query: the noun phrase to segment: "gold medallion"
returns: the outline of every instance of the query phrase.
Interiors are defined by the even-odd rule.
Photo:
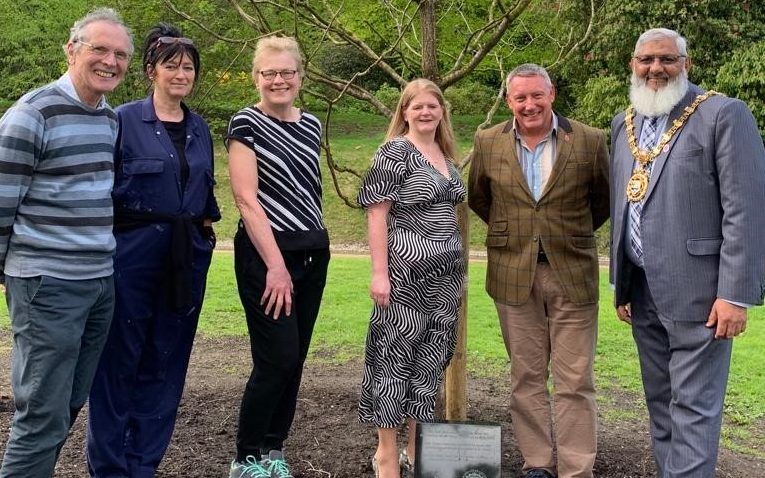
[[[626,192],[627,198],[630,202],[639,202],[644,198],[647,192],[649,181],[649,177],[645,170],[641,168],[634,171],[627,184]]]
[[[662,135],[657,145],[650,150],[643,150],[638,147],[638,140],[634,124],[634,118],[635,112],[632,106],[628,107],[625,113],[625,123],[628,145],[633,156],[638,164],[628,182],[626,190],[627,197],[630,202],[640,202],[646,195],[650,178],[648,172],[652,162],[663,152],[669,152],[669,143],[682,127],[702,102],[719,93],[711,90],[697,96],[693,102],[683,110],[683,114],[672,122],[671,128]]]

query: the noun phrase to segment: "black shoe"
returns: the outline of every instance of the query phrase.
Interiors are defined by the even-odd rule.
[[[554,478],[554,476],[545,470],[543,469],[531,469],[525,476],[525,478]]]

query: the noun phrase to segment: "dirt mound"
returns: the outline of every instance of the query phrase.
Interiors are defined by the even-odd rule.
[[[157,478],[227,477],[230,462],[233,457],[239,404],[250,365],[249,348],[246,338],[215,339],[198,337],[172,444],[158,473]],[[356,411],[362,364],[355,362],[338,366],[309,360],[305,373],[292,435],[287,443],[286,454],[296,478],[348,478],[373,477],[370,460],[375,448],[375,429],[357,422]],[[601,421],[598,457],[595,470],[596,477],[621,478],[651,477],[655,475],[651,454],[646,421],[640,397],[603,394],[601,398]],[[469,419],[503,423],[503,477],[517,477],[522,463],[513,439],[507,404],[509,394],[506,380],[484,380],[471,378],[469,382]],[[63,450],[55,477],[78,478],[87,476],[84,454],[85,413],[83,413]],[[765,476],[765,461],[722,450],[717,477],[724,478]],[[0,450],[4,450],[12,409],[9,385],[9,339],[1,339],[0,348]]]

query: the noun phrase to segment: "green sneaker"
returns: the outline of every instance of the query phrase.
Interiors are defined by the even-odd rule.
[[[263,466],[266,467],[270,475],[266,475],[272,478],[294,478],[289,469],[283,455],[282,451],[278,450],[271,450],[268,455],[262,461]]]
[[[268,470],[253,456],[247,456],[245,462],[240,462],[232,461],[230,471],[229,478],[272,478],[272,472]]]

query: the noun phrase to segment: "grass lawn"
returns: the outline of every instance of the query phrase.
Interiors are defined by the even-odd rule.
[[[335,255],[331,261],[327,286],[311,349],[313,359],[341,362],[362,357],[371,304],[367,291],[371,262],[365,257]],[[762,366],[765,362],[765,308],[759,307],[750,311],[750,318],[746,335],[736,338],[726,404],[726,424],[724,435],[726,446],[765,456],[761,451],[765,443],[756,431],[765,419],[765,372]],[[599,335],[595,367],[598,389],[617,393],[602,394],[601,398],[631,396],[637,406],[633,413],[623,402],[619,408],[604,407],[607,413],[629,415],[643,412],[642,390],[635,346],[628,326],[617,319],[611,305],[613,297],[608,285],[606,271],[602,271]],[[493,304],[484,291],[485,262],[473,261],[470,266],[468,292],[468,368],[472,374],[490,377],[502,377],[507,368],[508,362]],[[200,331],[209,335],[246,335],[246,328],[236,292],[232,270],[233,256],[229,252],[216,253],[208,283],[208,291]]]
[[[370,265],[368,258],[337,255],[331,260],[327,286],[311,351],[314,360],[328,360],[339,363],[362,357],[371,303],[367,293]],[[765,308],[750,310],[750,322],[745,336],[736,339],[727,399],[724,438],[726,446],[765,457],[765,435],[757,430],[765,423],[765,348]],[[596,369],[599,390],[616,392],[601,395],[601,400],[611,397],[628,397],[636,406],[604,407],[607,413],[642,413],[644,406],[640,398],[642,393],[635,348],[628,326],[617,320],[612,305],[612,292],[608,289],[606,273],[601,273],[601,301]],[[504,376],[508,363],[493,304],[484,291],[485,262],[473,261],[470,267],[468,298],[468,367],[472,374],[498,378]],[[246,329],[233,275],[233,255],[229,252],[217,252],[214,257],[208,281],[207,296],[200,325],[200,334],[246,336]],[[336,164],[363,172],[383,137],[388,122],[383,118],[361,113],[334,114],[331,128],[334,134],[331,146]],[[366,222],[362,210],[348,208],[335,192],[327,166],[323,160],[324,208],[327,226],[334,244],[366,244]],[[225,149],[220,145],[216,150],[217,195],[223,219],[216,227],[219,239],[232,239],[239,215],[231,197]],[[469,150],[476,125],[483,120],[479,117],[461,117],[453,119],[462,154]],[[485,236],[485,226],[471,212],[470,241],[471,247],[482,247]],[[360,181],[350,174],[342,174],[338,180],[342,192],[353,201]],[[9,334],[9,323],[4,301],[0,301],[0,335]]]
[[[331,260],[327,284],[311,350],[312,359],[341,363],[362,357],[371,304],[367,290],[371,264],[366,256],[336,255]],[[765,362],[765,309],[759,307],[750,311],[750,319],[746,334],[736,339],[727,399],[724,438],[726,446],[763,457],[764,439],[758,428],[765,420],[765,372],[762,366]],[[612,295],[607,284],[607,272],[601,271],[601,300],[596,367],[597,384],[600,390],[615,392],[601,394],[601,400],[611,397],[619,397],[635,403],[634,412],[622,402],[619,407],[604,407],[608,418],[626,417],[643,412],[642,393],[635,347],[628,327],[616,319],[611,303]],[[493,304],[484,291],[485,261],[471,261],[469,273],[468,298],[468,370],[478,376],[500,378],[506,376],[508,362]],[[199,329],[199,333],[211,336],[246,336],[247,332],[233,274],[233,256],[231,252],[222,251],[215,254],[209,276],[207,293]],[[0,301],[0,334],[9,334],[9,321],[4,301]]]

